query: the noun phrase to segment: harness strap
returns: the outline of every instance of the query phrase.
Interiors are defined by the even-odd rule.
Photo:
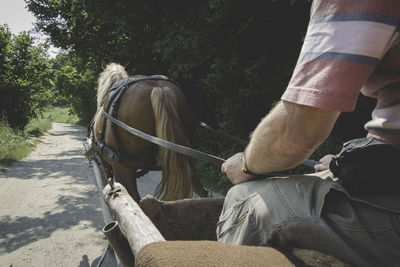
[[[138,179],[150,170],[161,170],[161,167],[156,165],[156,162],[149,163],[145,162],[138,163],[138,161],[132,160],[123,154],[123,150],[116,129],[115,125],[111,122],[111,131],[114,137],[116,145],[116,150],[106,145],[104,140],[106,132],[107,120],[104,115],[102,119],[102,128],[98,135],[97,141],[94,143],[94,123],[98,112],[105,109],[113,118],[117,117],[120,101],[122,96],[131,85],[138,82],[148,80],[157,80],[168,81],[174,84],[178,84],[166,76],[154,75],[152,76],[142,76],[123,79],[114,83],[109,90],[107,103],[103,103],[103,107],[98,109],[95,116],[93,118],[88,127],[87,133],[87,137],[92,139],[94,144],[94,149],[99,153],[103,155],[113,162],[123,162],[131,166],[137,166],[138,170],[136,174]],[[102,162],[103,166],[104,162]]]
[[[103,109],[101,110],[104,116],[108,118],[111,122],[117,125],[123,129],[143,139],[158,145],[174,151],[197,159],[204,160],[217,165],[221,165],[225,160],[216,156],[209,154],[187,147],[167,141],[145,133],[141,131],[131,127],[128,125],[116,119],[110,115]]]
[[[159,80],[168,81],[174,84],[177,84],[172,80],[167,77],[158,75],[152,76],[145,76],[128,78],[120,80],[113,84],[109,91],[109,95],[107,103],[106,102],[104,110],[114,117],[116,117],[119,107],[120,99],[124,92],[133,84],[141,81],[150,80]],[[106,130],[106,120],[103,116],[102,129],[98,138],[103,143]],[[115,139],[118,136],[115,134]],[[113,111],[110,113],[110,109]],[[114,128],[112,124],[112,129]],[[119,150],[121,149],[116,149]]]

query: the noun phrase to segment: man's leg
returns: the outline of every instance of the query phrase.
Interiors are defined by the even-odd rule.
[[[332,180],[328,179],[324,180],[316,176],[295,176],[285,179],[264,179],[241,184],[233,187],[228,193],[217,229],[218,241],[236,244],[264,246],[293,247],[317,250],[337,257],[350,264],[357,266],[373,266],[380,262],[390,266],[399,261],[397,254],[400,249],[400,213],[389,212],[362,202],[350,198],[345,193],[331,188]]]
[[[283,237],[280,229],[285,225],[293,221],[307,221],[311,224],[318,223],[323,203],[324,196],[330,187],[331,180],[323,180],[316,176],[293,176],[288,178],[278,178],[257,180],[237,185],[232,188],[227,194],[222,212],[217,227],[217,236],[219,241],[233,244],[252,245],[266,245],[270,246],[281,245],[283,241]]]

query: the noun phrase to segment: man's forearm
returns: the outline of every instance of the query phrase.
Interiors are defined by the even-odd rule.
[[[318,145],[322,143],[328,136],[340,112],[323,110],[283,101],[276,106],[271,111],[260,123],[252,135],[250,143],[246,150],[245,154],[247,166],[250,171],[254,173],[267,173],[291,168],[301,163],[311,155]]]

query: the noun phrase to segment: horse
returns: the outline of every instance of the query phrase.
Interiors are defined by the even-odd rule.
[[[162,178],[154,193],[155,197],[164,200],[176,200],[193,197],[193,191],[201,197],[207,196],[208,191],[203,188],[195,173],[195,168],[193,159],[165,148],[157,146],[128,132],[117,126],[112,127],[110,120],[104,120],[102,112],[97,112],[94,118],[94,140],[98,142],[101,132],[104,136],[104,143],[114,151],[118,150],[118,142],[120,146],[118,153],[122,160],[116,161],[111,160],[104,155],[100,155],[102,161],[108,168],[108,175],[113,175],[116,181],[124,185],[134,200],[138,202],[140,198],[137,188],[136,180],[141,170],[151,170],[157,163],[161,163]],[[190,146],[189,136],[193,133],[193,125],[189,105],[180,88],[164,76],[156,75],[156,79],[144,79],[129,85],[120,98],[119,106],[115,113],[115,118],[132,127],[143,132],[171,142],[185,146]],[[107,103],[112,86],[116,83],[128,78],[142,78],[147,76],[137,75],[130,77],[122,65],[115,63],[105,65],[98,78],[97,105],[98,110]]]

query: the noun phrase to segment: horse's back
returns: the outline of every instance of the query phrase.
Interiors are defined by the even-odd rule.
[[[186,131],[191,130],[191,119],[188,104],[181,90],[174,84],[168,81],[162,80],[144,80],[130,85],[121,98],[117,114],[117,119],[136,129],[148,134],[155,136],[156,135],[155,124],[155,115],[151,98],[153,90],[158,87],[167,90],[172,90],[176,96],[175,103],[177,107],[178,115]],[[134,159],[152,158],[157,149],[156,145],[150,143],[139,137],[137,137],[131,134],[119,127],[116,127],[116,131],[122,147],[124,154]],[[112,146],[116,146],[112,135],[107,135],[106,142]],[[109,126],[107,131],[110,131]]]
[[[151,135],[155,135],[155,126],[154,128],[155,120],[151,100],[151,93],[154,88],[147,85],[146,80],[132,85],[128,88],[122,97],[117,114],[117,119],[136,129]],[[134,157],[139,156],[143,151],[147,151],[152,145],[148,142],[125,131],[121,128],[118,127],[117,132],[123,144],[124,152]]]
[[[120,121],[140,131],[170,142],[190,147],[190,138],[192,126],[191,117],[188,104],[181,90],[165,76],[135,76],[127,80],[128,75],[122,66],[109,64],[99,76],[98,97],[98,109],[102,106],[106,107],[106,111]],[[207,191],[203,188],[196,178],[192,159],[171,150],[157,146],[128,132],[104,119],[103,113],[99,112],[95,118],[95,141],[100,141],[101,149],[99,153],[105,165],[109,165],[107,169],[108,175],[113,175],[117,181],[126,186],[129,193],[138,202],[140,198],[137,190],[136,179],[143,171],[137,172],[138,168],[147,171],[153,169],[158,161],[162,168],[162,179],[155,192],[155,196],[167,200],[173,200],[191,197],[193,191],[202,196],[207,195]],[[107,153],[103,153],[102,149],[106,148]],[[112,103],[108,103],[108,98],[112,99]],[[105,146],[101,145],[104,141]]]

